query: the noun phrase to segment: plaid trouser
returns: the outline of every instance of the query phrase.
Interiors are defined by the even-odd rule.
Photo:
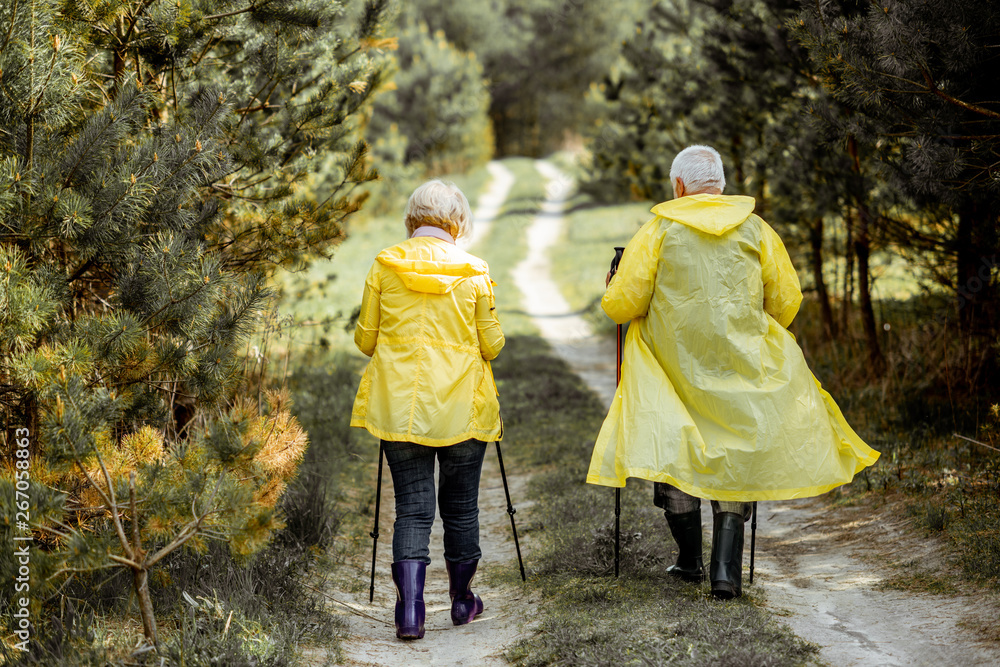
[[[690,495],[669,484],[656,482],[654,486],[654,504],[665,511],[666,515],[683,514],[700,510],[701,504],[701,499]],[[744,521],[749,520],[752,510],[752,504],[747,502],[719,501],[711,500],[713,515],[722,512],[729,512],[743,515]]]

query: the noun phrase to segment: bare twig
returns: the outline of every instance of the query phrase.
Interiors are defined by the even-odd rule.
[[[1000,452],[1000,449],[997,448],[990,445],[974,439],[955,433],[953,433],[953,436],[988,448],[989,449]]]

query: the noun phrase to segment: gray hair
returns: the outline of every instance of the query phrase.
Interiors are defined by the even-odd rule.
[[[468,200],[459,188],[453,183],[435,179],[422,184],[410,195],[404,214],[404,223],[409,237],[420,227],[427,225],[440,228],[451,234],[456,240],[471,233],[472,214]]]
[[[708,189],[715,188],[723,191],[725,187],[725,179],[723,165],[720,154],[712,147],[701,145],[692,145],[682,150],[673,160],[670,171],[670,181],[673,186],[675,179],[680,178],[688,192],[693,193],[703,192]]]

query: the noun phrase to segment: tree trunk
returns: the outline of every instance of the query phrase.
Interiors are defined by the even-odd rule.
[[[732,137],[731,146],[733,161],[733,180],[736,182],[737,192],[741,192],[740,188],[744,186],[745,176],[743,165],[743,161],[741,153],[742,138],[739,134]],[[764,214],[760,214],[762,218]]]
[[[812,266],[814,281],[820,306],[825,335],[831,341],[835,339],[837,335],[836,324],[833,317],[828,290],[825,284],[823,273],[823,238],[824,222],[822,216],[816,218],[810,231],[811,253]]]
[[[157,627],[154,613],[148,586],[148,572],[144,569],[133,570],[133,576],[134,590],[136,592],[146,640],[155,646],[158,646]]]
[[[849,332],[849,314],[853,300],[854,256],[854,246],[853,231],[854,227],[853,218],[853,211],[849,206],[845,215],[846,234],[844,248],[845,268],[843,280],[842,302],[840,316],[840,331]]]
[[[989,218],[990,212],[978,202],[966,201],[958,208],[959,222],[955,241],[956,261],[956,290],[958,298],[959,323],[964,331],[971,332],[976,329],[992,332],[997,323],[989,321],[996,312],[996,299],[995,287],[992,283],[992,275],[998,261],[996,253],[998,245],[996,227],[998,220]]]
[[[870,246],[869,230],[870,224],[870,214],[866,207],[859,205],[859,225],[858,232],[855,242],[855,251],[858,262],[858,287],[862,320],[868,348],[870,368],[874,375],[879,375],[885,371],[885,361],[880,346],[870,292],[869,268]]]

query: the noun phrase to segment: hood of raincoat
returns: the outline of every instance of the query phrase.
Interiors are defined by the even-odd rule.
[[[468,277],[488,274],[488,266],[485,261],[463,252],[460,259],[448,260],[434,257],[429,245],[436,243],[444,244],[448,242],[435,239],[412,239],[382,251],[377,257],[377,261],[397,274],[408,289],[418,292],[433,294],[447,294]]]
[[[756,201],[750,196],[730,195],[695,194],[682,197],[658,204],[651,209],[652,214],[679,222],[702,232],[720,236],[746,221],[753,212]]]

